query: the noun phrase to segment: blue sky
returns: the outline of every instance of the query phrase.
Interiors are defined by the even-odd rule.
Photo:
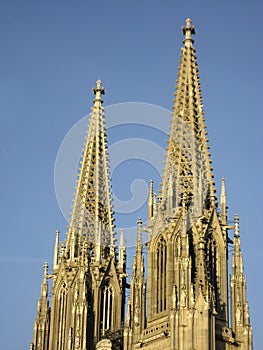
[[[58,150],[64,137],[74,124],[89,113],[93,98],[91,89],[99,77],[106,89],[105,106],[125,102],[139,102],[153,104],[171,110],[182,39],[181,27],[188,16],[196,27],[195,43],[198,59],[206,120],[217,187],[222,177],[226,179],[230,222],[236,212],[240,217],[240,234],[248,286],[248,295],[252,324],[254,331],[254,349],[260,349],[263,341],[261,318],[263,312],[261,292],[262,287],[263,239],[261,227],[263,190],[262,183],[262,149],[263,43],[262,15],[263,6],[261,1],[220,0],[181,1],[169,0],[100,1],[80,0],[12,1],[0,0],[0,10],[1,54],[0,58],[1,172],[1,234],[0,257],[1,284],[0,347],[6,350],[28,349],[32,336],[33,326],[40,289],[44,260],[51,263],[56,228],[65,234],[67,224],[57,203],[54,186],[54,169]],[[125,200],[129,197],[131,180],[119,175],[119,180],[113,178],[114,191]],[[119,129],[120,134],[144,135],[139,127],[131,131]],[[121,213],[115,222],[121,226],[126,220]],[[136,164],[136,170],[144,172],[144,164]],[[145,217],[145,209],[137,213]],[[155,140],[160,136],[149,133]],[[145,173],[150,176],[149,168]]]

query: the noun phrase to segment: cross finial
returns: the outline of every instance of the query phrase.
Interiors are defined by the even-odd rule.
[[[101,95],[104,95],[105,94],[104,87],[103,88],[102,83],[100,79],[99,78],[96,82],[96,86],[97,87],[93,88],[94,95],[95,93],[94,106],[95,106],[102,103],[103,101],[101,97]]]
[[[186,20],[186,26],[183,26],[182,29],[183,33],[185,36],[185,37],[184,41],[183,41],[186,46],[191,46],[191,45],[194,41],[191,35],[194,34],[195,34],[195,29],[193,25],[191,25],[191,20],[192,19],[188,18]]]

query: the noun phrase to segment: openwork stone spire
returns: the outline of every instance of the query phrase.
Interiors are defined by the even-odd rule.
[[[239,230],[239,218],[235,215],[234,242],[229,237],[228,230],[234,227],[228,226],[225,183],[222,179],[220,213],[217,207],[209,150],[206,135],[196,55],[192,37],[195,31],[189,18],[183,28],[184,40],[180,63],[162,186],[157,205],[152,180],[150,186],[148,205],[148,226],[143,228],[142,220],[138,218],[136,247],[129,286],[126,282],[126,250],[122,230],[120,234],[119,253],[115,250],[113,218],[102,95],[105,91],[99,79],[93,91],[95,96],[80,167],[75,198],[67,239],[61,242],[57,230],[54,250],[53,271],[48,275],[48,265],[44,265],[44,275],[34,328],[34,335],[30,350],[92,350],[106,348],[117,350],[153,349],[252,350],[252,330],[250,322]],[[231,242],[235,244],[232,250],[232,273],[229,287],[228,259],[230,251],[228,246]],[[130,296],[127,304],[126,323],[123,330],[125,307],[125,290],[130,286]],[[52,300],[50,309],[48,297],[48,281],[52,279]],[[145,253],[148,257],[147,272],[147,290],[144,260]],[[143,243],[142,232],[148,232],[148,243]]]
[[[126,277],[126,251],[123,236],[121,239],[119,252],[120,256],[119,261],[115,246],[115,238],[111,200],[110,179],[107,155],[107,147],[105,127],[105,121],[102,97],[104,89],[99,79],[93,91],[95,96],[90,116],[89,124],[78,175],[78,180],[72,214],[66,240],[60,243],[59,231],[56,232],[52,273],[47,276],[47,265],[45,265],[44,276],[38,314],[35,324],[32,350],[67,350],[94,349],[98,342],[107,334],[115,334],[112,344],[120,341],[121,335],[121,327],[124,320],[124,312]],[[47,289],[47,278],[52,278],[52,298],[51,309],[48,308]],[[45,323],[40,323],[45,316]]]
[[[187,196],[188,207],[191,207],[191,213],[195,216],[201,215],[202,209],[209,206],[214,200],[215,192],[213,179],[209,149],[207,137],[206,127],[204,122],[203,109],[199,79],[196,52],[192,45],[193,43],[192,34],[195,34],[194,26],[191,25],[191,19],[186,19],[186,26],[182,27],[183,33],[185,37],[181,55],[177,83],[168,145],[168,149],[162,187],[162,203],[161,208],[165,218],[174,216],[177,210],[182,204],[182,196],[186,194]]]
[[[104,89],[100,80],[98,80],[93,91],[95,95],[94,103],[90,117],[89,125],[78,176],[79,177],[77,187],[71,219],[68,237],[70,242],[67,247],[71,255],[76,255],[75,247],[77,246],[80,237],[85,237],[86,240],[96,245],[113,248],[114,244],[114,232],[112,204],[107,153],[107,145],[105,127],[105,121],[102,96],[104,93]]]

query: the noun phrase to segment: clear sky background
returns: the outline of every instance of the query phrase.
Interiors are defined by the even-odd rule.
[[[57,203],[54,187],[54,169],[57,152],[64,137],[70,128],[90,111],[93,97],[91,89],[99,77],[106,88],[105,105],[134,101],[150,103],[167,109],[171,109],[182,41],[181,27],[188,16],[196,27],[195,46],[197,52],[207,126],[217,187],[222,177],[226,179],[230,222],[236,212],[240,215],[240,231],[252,325],[254,332],[254,349],[261,350],[263,341],[262,323],[263,257],[262,213],[263,135],[262,111],[263,81],[263,34],[262,23],[263,3],[259,0],[206,0],[194,1],[158,0],[108,1],[72,0],[54,0],[36,1],[0,0],[0,30],[1,34],[0,77],[1,148],[1,210],[0,265],[1,277],[0,300],[0,348],[7,350],[28,349],[32,338],[33,326],[40,289],[44,261],[52,262],[53,247],[56,228],[65,234],[67,224]],[[124,176],[112,182],[116,189],[124,188],[119,195],[125,200],[130,196],[129,181]],[[123,225],[124,217],[120,215],[117,219],[117,225]],[[146,219],[145,210],[140,213]]]

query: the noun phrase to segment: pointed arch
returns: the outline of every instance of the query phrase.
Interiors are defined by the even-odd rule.
[[[178,258],[176,257],[180,256],[181,248],[181,243],[180,232],[182,231],[178,231],[173,235],[172,240],[173,252],[174,258]]]
[[[110,281],[110,279],[107,279],[103,285],[102,285],[100,293],[101,294],[100,299],[100,328],[101,334],[102,336],[113,328],[114,318],[114,290],[113,286]]]
[[[166,300],[166,289],[167,285],[166,280],[167,252],[167,244],[165,239],[163,235],[160,235],[156,243],[156,271],[157,275],[156,282],[156,313],[158,313],[166,310],[167,303]]]
[[[58,344],[57,348],[58,350],[62,350],[65,348],[66,338],[66,325],[67,305],[67,289],[66,284],[67,283],[63,282],[58,293],[58,297],[57,301],[58,305],[57,311],[58,310],[57,322],[58,326]]]

